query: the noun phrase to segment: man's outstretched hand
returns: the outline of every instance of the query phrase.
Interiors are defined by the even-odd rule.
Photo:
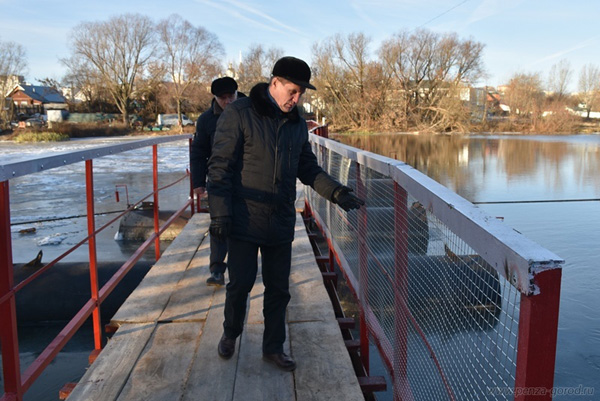
[[[212,236],[222,241],[225,241],[229,235],[231,230],[231,217],[227,216],[220,217],[216,217],[212,219],[209,227],[209,231]]]
[[[366,203],[364,201],[352,194],[353,190],[352,188],[342,185],[335,190],[332,197],[333,202],[337,204],[341,207],[346,211],[349,211],[353,209],[357,209]]]

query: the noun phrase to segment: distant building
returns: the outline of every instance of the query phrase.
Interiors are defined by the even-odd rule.
[[[84,88],[87,90],[70,87],[61,87],[60,91],[65,98],[72,103],[77,103],[88,102],[92,100],[90,97],[95,91],[89,87]]]
[[[28,115],[36,113],[44,114],[45,110],[51,109],[67,109],[67,103],[65,97],[58,91],[55,88],[44,86],[31,85],[22,83],[15,86],[9,93],[7,97],[11,98],[16,113],[22,113]]]
[[[232,63],[230,62],[228,66],[228,68],[225,73],[225,75],[234,79],[237,80],[239,79],[238,75],[234,68]]]
[[[24,76],[18,75],[0,75],[0,87],[4,93],[1,94],[8,97],[10,91],[16,86],[24,82]]]

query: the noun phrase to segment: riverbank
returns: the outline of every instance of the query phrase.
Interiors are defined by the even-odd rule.
[[[402,132],[358,130],[348,130],[338,129],[334,126],[329,126],[329,132],[338,135],[362,135],[385,134],[394,134],[399,133],[405,135],[564,135],[593,134],[600,133],[600,121],[587,120],[583,120],[566,125],[558,126],[553,126],[550,124],[538,124],[539,128],[537,129],[529,125],[510,121],[509,119],[496,122],[473,126],[470,131],[466,132],[450,131],[414,130],[410,130]]]
[[[181,131],[177,126],[170,129],[164,129],[159,131],[142,129],[135,129],[119,123],[109,125],[103,124],[94,124],[90,123],[78,124],[60,123],[62,124],[55,124],[51,127],[37,128],[17,128],[0,132],[0,141],[16,141],[23,136],[23,142],[42,142],[62,140],[67,140],[71,138],[104,137],[145,136],[172,135],[178,135],[182,133],[194,134],[195,126],[185,126]]]
[[[17,128],[0,132],[0,141],[44,142],[66,140],[72,138],[105,137],[142,136],[175,135],[182,133],[194,134],[195,126],[186,126],[181,130],[177,127],[157,131],[153,130],[132,128],[121,123],[107,124],[88,123],[76,124],[63,123],[54,124],[52,128]],[[590,121],[580,121],[572,126],[572,130],[568,132],[538,131],[529,130],[521,125],[499,124],[489,125],[485,127],[479,127],[468,133],[458,132],[411,131],[397,132],[368,131],[364,130],[351,131],[337,130],[333,127],[329,127],[330,133],[337,135],[360,135],[391,134],[414,135],[567,135],[590,134],[600,134],[600,121]]]

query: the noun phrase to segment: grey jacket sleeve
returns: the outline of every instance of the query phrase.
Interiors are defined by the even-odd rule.
[[[322,171],[315,178],[313,187],[317,193],[329,201],[333,201],[333,194],[338,187],[343,185],[324,171]]]

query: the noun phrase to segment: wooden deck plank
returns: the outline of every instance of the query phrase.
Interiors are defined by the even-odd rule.
[[[237,360],[239,355],[237,350],[231,360],[225,360],[219,357],[217,351],[217,346],[223,331],[223,313],[225,297],[225,288],[219,288],[215,293],[205,324],[205,329],[201,338],[194,362],[191,369],[182,401],[228,401],[232,400],[235,379]]]
[[[321,273],[314,259],[314,254],[303,223],[299,217],[296,224],[295,240],[293,244],[292,265],[293,267],[290,276],[290,288],[291,298],[288,308],[287,322],[318,321],[335,321],[335,315],[327,291],[324,286]]]
[[[111,320],[111,324],[117,325],[125,323],[157,322],[164,310],[175,288],[183,276],[191,260],[204,238],[208,228],[210,217],[205,213],[196,213],[181,233],[165,251],[158,262],[152,267],[140,284],[132,293]]]
[[[117,401],[152,401],[179,400],[183,395],[188,373],[191,366],[203,327],[204,322],[182,322],[178,323],[159,323],[132,371]]]
[[[268,401],[295,401],[293,373],[280,370],[273,365],[262,360],[262,350],[263,324],[246,324],[244,331],[240,338],[239,357],[235,382],[235,388],[233,397],[233,401],[261,400]]]
[[[290,336],[292,341],[293,353],[299,367],[295,373],[295,383],[297,400],[306,401],[338,400],[351,401],[365,401],[362,393],[348,353],[346,349],[337,322],[306,322],[290,324]],[[305,365],[309,368],[299,368]]]
[[[160,322],[173,321],[183,322],[186,321],[205,321],[216,287],[206,285],[206,280],[210,275],[209,270],[210,242],[208,237],[202,243],[185,272],[183,277],[177,285],[165,309],[159,318]]]
[[[296,192],[296,200],[295,204],[296,210],[299,213],[304,211],[305,205],[305,186],[298,180],[297,179]]]
[[[88,371],[84,375],[68,398],[69,401],[114,401],[119,395],[136,363],[152,334],[156,325],[155,323],[145,323],[141,324],[129,324],[119,329],[114,335]]]
[[[342,400],[347,401],[364,399],[342,336],[328,295],[323,283],[321,273],[316,263],[309,239],[302,221],[297,219],[293,257],[293,268],[290,277],[290,289],[292,296],[288,309],[289,335],[293,355],[298,365],[295,375],[295,388],[297,400],[307,401],[326,400]]]
[[[297,217],[296,238],[293,244],[290,290],[292,297],[288,307],[287,320],[288,339],[284,345],[285,351],[294,357],[298,365],[295,372],[284,372],[262,359],[262,339],[264,320],[262,313],[264,288],[260,267],[256,283],[250,295],[245,330],[238,340],[236,354],[228,361],[218,356],[216,347],[222,334],[225,287],[207,287],[205,281],[208,276],[209,241],[205,238],[199,246],[200,239],[208,229],[207,214],[191,220],[160,260],[165,266],[155,266],[134,293],[117,314],[130,321],[149,319],[147,324],[123,324],[72,393],[69,401],[117,401],[178,399],[183,401],[294,400],[303,401],[340,399],[350,401],[364,399],[342,337],[326,290],[301,218]],[[158,297],[160,302],[143,298]],[[146,308],[142,302],[151,304]],[[139,316],[134,315],[139,307]]]

